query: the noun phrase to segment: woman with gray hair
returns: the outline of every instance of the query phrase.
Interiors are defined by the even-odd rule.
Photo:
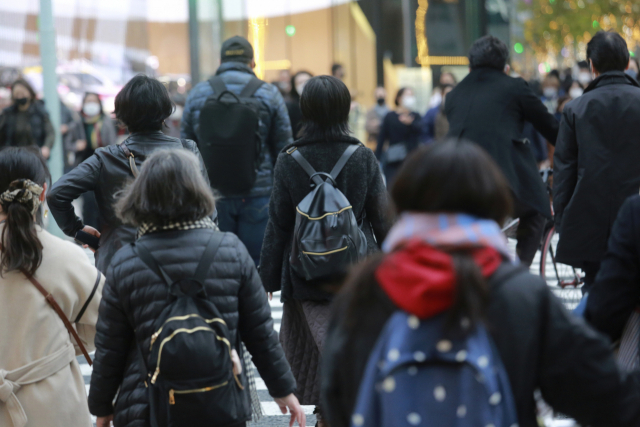
[[[196,156],[185,150],[157,151],[146,160],[138,177],[124,191],[116,206],[116,212],[121,222],[137,227],[137,241],[123,247],[113,258],[108,270],[96,335],[96,355],[89,396],[90,411],[97,416],[97,427],[108,426],[112,420],[119,427],[132,426],[169,413],[177,425],[218,425],[220,420],[200,416],[200,411],[207,412],[204,402],[220,390],[228,394],[237,393],[242,402],[230,424],[243,426],[250,417],[245,375],[246,367],[241,365],[236,353],[242,353],[241,341],[255,358],[254,362],[271,395],[286,414],[286,407],[302,427],[305,422],[304,413],[294,394],[295,381],[274,330],[268,302],[255,266],[243,244],[232,233],[221,233],[210,219],[215,203],[209,186],[200,172]],[[184,347],[181,351],[171,352],[171,336],[164,337],[167,330],[216,332],[219,341],[228,342],[229,350],[223,357],[230,356],[227,382],[218,386],[214,382],[180,387],[174,382],[170,389],[163,389],[163,384],[168,384],[172,368],[193,374],[189,378],[206,378],[198,373],[217,362],[214,357],[198,362],[217,342],[207,347]],[[199,310],[173,317],[180,299],[188,298]],[[169,363],[176,354],[189,358],[190,363]],[[180,322],[195,322],[202,320],[201,326],[194,328],[194,323],[181,329]],[[193,404],[192,410],[180,413],[180,405]],[[155,405],[166,405],[167,412],[157,411]],[[203,311],[210,310],[214,315],[205,315]],[[183,334],[182,341],[191,339]],[[229,408],[221,407],[220,414]]]

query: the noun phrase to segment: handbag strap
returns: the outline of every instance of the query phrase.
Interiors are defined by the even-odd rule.
[[[56,301],[52,294],[47,291],[36,279],[25,271],[22,271],[30,282],[32,283],[45,298],[47,302],[51,305],[54,310],[62,320],[66,328],[73,337],[90,366],[92,365],[92,361],[88,353],[76,331]]]
[[[123,151],[126,157],[128,158],[130,169],[134,177],[134,178],[138,176],[139,172],[137,167],[135,163],[135,159],[134,155],[126,145],[126,141],[123,141],[119,146]]]

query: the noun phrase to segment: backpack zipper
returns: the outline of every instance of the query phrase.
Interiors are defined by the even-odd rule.
[[[320,253],[308,252],[302,251],[303,254],[308,255],[312,255],[319,256],[328,255],[346,250],[348,249],[348,246],[345,246],[345,247],[338,249],[326,252]]]
[[[174,406],[175,402],[175,394],[186,394],[206,392],[214,390],[228,385],[229,381],[225,381],[225,382],[220,384],[208,387],[198,389],[184,390],[179,390],[169,389],[169,404]]]
[[[336,212],[332,212],[326,213],[320,217],[315,218],[303,212],[297,207],[296,206],[296,211],[300,214],[308,218],[308,219],[313,221],[320,220],[328,216],[333,215],[337,215],[347,210],[352,209],[352,206],[348,206]]]
[[[216,322],[221,323],[226,325],[225,321],[219,318],[206,319],[201,316],[197,314],[191,314],[189,315],[179,316],[175,316],[170,318],[166,320],[163,324],[156,332],[152,334],[150,344],[150,351],[153,345],[159,336],[163,329],[166,324],[172,321],[181,320],[185,320],[189,318],[197,317],[204,320],[208,324]]]

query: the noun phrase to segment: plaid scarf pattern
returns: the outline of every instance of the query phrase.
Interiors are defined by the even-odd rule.
[[[500,227],[495,221],[479,218],[465,214],[438,214],[416,213],[403,213],[390,231],[382,246],[383,251],[388,253],[416,240],[421,241],[435,248],[446,250],[491,247],[508,259],[515,261],[516,257],[508,247],[507,240]]]
[[[209,229],[218,230],[218,228],[210,217],[206,217],[195,221],[188,221],[169,223],[162,225],[158,225],[147,223],[143,223],[138,229],[137,234],[137,238],[139,238],[146,234],[148,234],[160,231],[188,230],[199,229]]]

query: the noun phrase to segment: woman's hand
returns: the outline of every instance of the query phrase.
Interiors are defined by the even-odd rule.
[[[113,420],[113,415],[108,415],[110,416],[102,417],[97,417],[96,423],[96,427],[111,427],[111,424]]]
[[[48,159],[50,155],[50,148],[46,146],[42,146],[44,147],[41,147],[41,151],[42,155],[45,159]]]
[[[81,151],[85,150],[85,149],[87,146],[87,141],[83,139],[78,139],[76,142],[76,151],[80,152]]]
[[[406,125],[410,125],[412,124],[414,120],[414,116],[410,114],[403,113],[399,115],[399,119],[402,123]]]
[[[293,393],[287,396],[282,398],[274,398],[274,400],[281,410],[282,414],[286,414],[288,407],[291,417],[289,427],[292,427],[295,421],[297,421],[300,427],[306,427],[306,416],[298,400]]]
[[[86,225],[85,225],[82,231],[86,233],[90,234],[98,238],[102,237],[101,236],[101,233],[96,229],[90,226]],[[82,245],[83,248],[87,248],[91,250],[91,251],[95,253],[95,250],[87,245]]]

